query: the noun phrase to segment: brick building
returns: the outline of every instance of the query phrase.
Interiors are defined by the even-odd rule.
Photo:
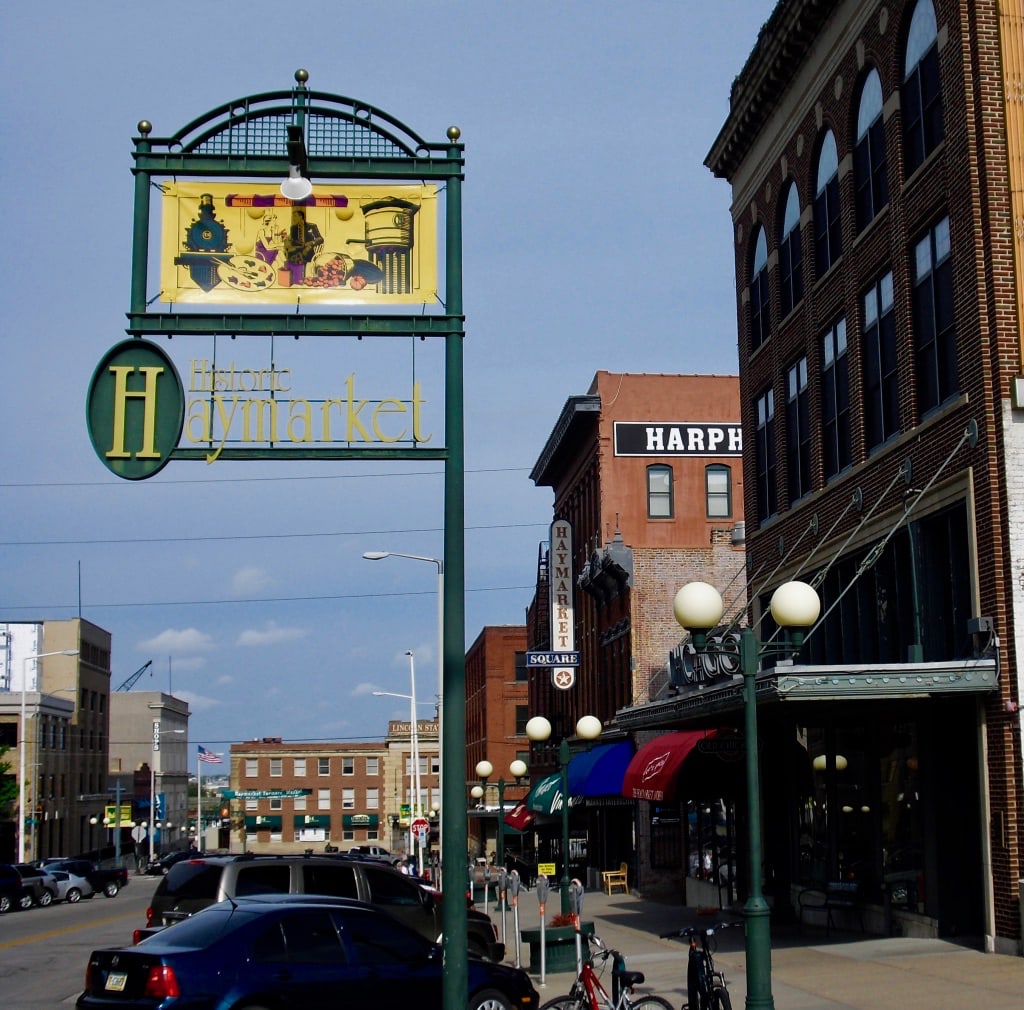
[[[705,162],[732,190],[750,598],[762,639],[774,632],[765,604],[776,585],[796,577],[817,585],[824,607],[795,666],[764,669],[758,681],[765,882],[776,917],[785,916],[801,887],[841,880],[856,887],[868,930],[957,937],[1008,953],[1018,949],[1021,860],[1020,619],[1023,589],[1021,283],[1023,26],[1020,8],[989,0],[892,2],[781,0],[732,86],[729,115]],[[635,728],[715,728],[738,721],[729,683],[620,715],[620,722]],[[730,803],[736,787],[722,777],[720,797]]]
[[[621,374],[598,371],[587,393],[568,399],[531,473],[535,484],[553,488],[554,540],[540,546],[536,595],[527,614],[530,649],[566,648],[558,628],[568,622],[581,660],[573,687],[559,690],[547,672],[530,672],[528,716],[545,715],[554,728],[548,745],[531,747],[530,779],[558,770],[558,746],[584,714],[598,717],[605,726],[597,748],[633,741],[617,722],[617,711],[661,697],[669,689],[668,656],[682,634],[672,615],[672,597],[680,584],[696,577],[730,587],[731,613],[744,611],[743,487],[737,377],[729,376]],[[569,785],[586,799],[571,806],[570,865],[594,884],[600,871],[628,861],[632,879],[650,875],[649,835],[637,820],[637,806],[619,795],[620,782]],[[558,862],[558,821],[539,821],[539,857]],[[561,583],[568,609],[556,599],[553,612],[550,592]],[[558,529],[568,526],[568,540]]]

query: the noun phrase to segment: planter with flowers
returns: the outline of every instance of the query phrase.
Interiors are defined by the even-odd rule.
[[[576,931],[574,917],[568,913],[553,916],[543,932],[543,942],[545,954],[545,969],[547,973],[575,971],[576,965]],[[542,934],[539,928],[520,930],[522,941],[530,947],[529,972],[539,973],[541,968],[541,954]],[[580,922],[579,928],[584,957],[588,954],[586,936],[594,931],[594,922]]]

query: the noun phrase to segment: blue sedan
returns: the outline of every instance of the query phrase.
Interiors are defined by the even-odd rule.
[[[75,1004],[81,1010],[248,1010],[275,1010],[415,1005],[420,1010],[442,1010],[441,949],[378,908],[355,900],[307,901],[292,895],[267,898],[237,899],[217,903],[131,947],[97,950],[89,957],[85,990]],[[468,1010],[537,1010],[538,995],[525,971],[470,957],[468,965]]]

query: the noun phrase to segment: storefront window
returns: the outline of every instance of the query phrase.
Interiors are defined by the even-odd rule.
[[[726,799],[716,799],[712,801],[688,801],[686,805],[687,817],[687,876],[707,881],[719,886],[722,904],[727,904],[737,899],[736,847],[735,842],[736,828],[735,805]]]

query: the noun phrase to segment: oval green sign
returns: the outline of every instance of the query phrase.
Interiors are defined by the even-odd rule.
[[[169,356],[153,343],[137,338],[131,338],[116,345],[107,352],[93,374],[87,398],[87,426],[94,449],[105,466],[118,476],[130,480],[145,479],[159,472],[170,459],[181,438],[185,409],[184,389],[177,371]]]

